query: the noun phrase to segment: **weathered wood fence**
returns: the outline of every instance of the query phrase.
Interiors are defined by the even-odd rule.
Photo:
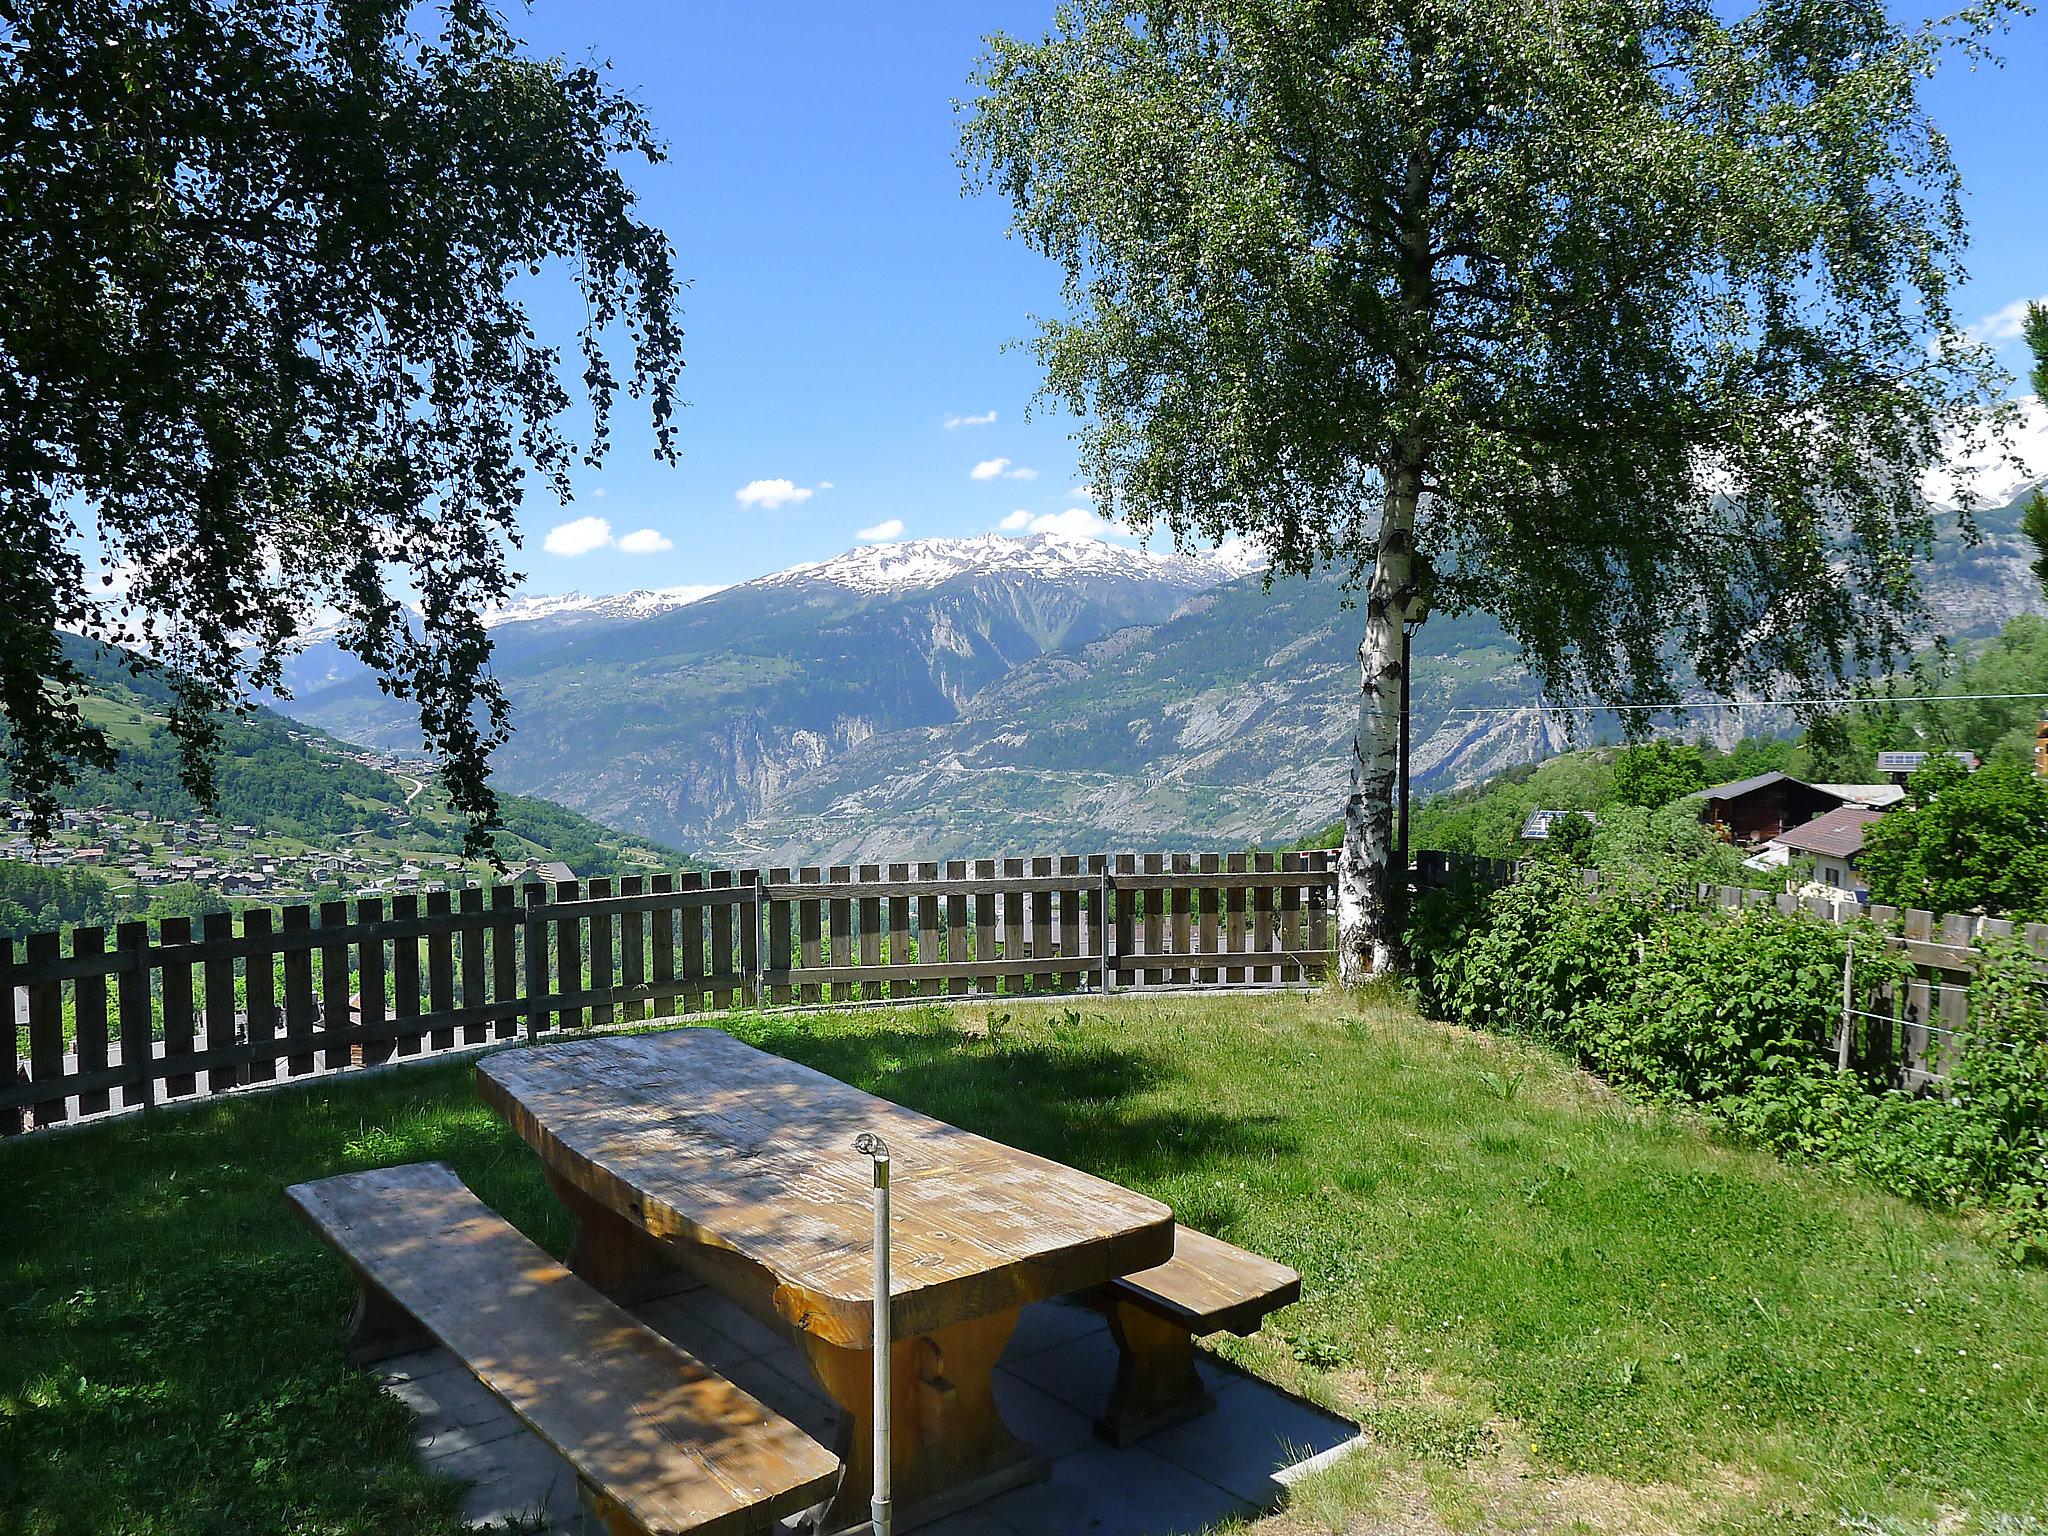
[[[146,922],[0,941],[0,994],[25,1003],[26,1024],[0,1033],[0,1135],[262,1083],[422,1057],[556,1031],[713,1011],[924,998],[1161,988],[1299,985],[1321,979],[1330,940],[1330,855],[1292,853],[1061,857],[699,873],[468,890],[273,909]]]

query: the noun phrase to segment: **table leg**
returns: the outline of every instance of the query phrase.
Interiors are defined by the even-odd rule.
[[[544,1169],[547,1182],[575,1219],[576,1232],[566,1263],[570,1270],[615,1301],[631,1304],[687,1287],[691,1280],[668,1260],[661,1244],[636,1225],[591,1196],[550,1167]]]
[[[1095,1427],[1100,1437],[1121,1448],[1159,1429],[1211,1410],[1215,1405],[1196,1368],[1190,1331],[1112,1295],[1099,1301],[1118,1349],[1118,1365],[1109,1403]]]
[[[992,1374],[1019,1316],[1015,1308],[892,1343],[892,1490],[898,1530],[907,1530],[1003,1491],[1047,1476],[1048,1463],[1007,1429],[996,1408]],[[813,1532],[837,1532],[867,1519],[872,1483],[871,1350],[847,1349],[806,1334],[799,1337],[815,1375],[840,1409],[837,1451],[845,1467],[834,1497],[811,1517]]]

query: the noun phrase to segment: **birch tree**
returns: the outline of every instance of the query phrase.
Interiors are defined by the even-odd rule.
[[[481,615],[511,591],[519,512],[530,484],[567,501],[576,464],[602,462],[619,393],[645,401],[660,458],[672,459],[681,352],[680,287],[668,238],[641,218],[622,166],[664,155],[645,114],[595,67],[530,55],[482,0],[0,0],[0,548],[0,768],[42,829],[81,767],[115,767],[109,733],[84,710],[83,678],[63,646],[66,631],[140,652],[165,672],[185,786],[209,803],[222,716],[254,689],[271,688],[316,607],[340,614],[340,642],[375,671],[387,692],[412,700],[476,852],[496,818],[488,758],[511,728]],[[529,300],[550,279],[576,303],[573,349],[538,335]],[[566,422],[574,389],[590,407],[583,432]]]
[[[1933,534],[1919,482],[1947,438],[1979,432],[1998,390],[1989,356],[1955,333],[1949,302],[1965,241],[1956,168],[1920,93],[1944,52],[1981,52],[2002,15],[1989,6],[1929,28],[1896,23],[1878,0],[1769,0],[1739,12],[1676,0],[1069,0],[1041,41],[991,37],[961,110],[963,171],[1013,204],[1012,234],[1060,264],[1066,304],[1036,334],[1046,395],[1080,415],[1081,462],[1105,514],[1185,540],[1243,534],[1263,542],[1277,576],[1337,568],[1364,610],[1339,889],[1340,974],[1349,982],[1398,964],[1392,825],[1403,633],[1436,612],[1489,612],[1521,643],[1534,690],[1628,704],[1669,702],[1684,670],[1712,689],[1788,681],[1804,691],[1878,667],[1914,639],[1921,618],[1912,563]]]

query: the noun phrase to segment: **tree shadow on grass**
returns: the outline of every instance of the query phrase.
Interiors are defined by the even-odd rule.
[[[477,1102],[466,1062],[358,1082],[331,1080],[9,1149],[16,1199],[0,1218],[0,1273],[9,1288],[0,1316],[16,1349],[0,1385],[17,1407],[0,1418],[0,1527],[94,1529],[132,1524],[143,1510],[164,1531],[207,1532],[297,1524],[306,1530],[436,1532],[455,1529],[453,1495],[414,1464],[405,1414],[341,1357],[351,1286],[343,1266],[285,1208],[284,1185],[348,1171],[432,1159],[446,1161],[491,1206],[559,1255],[570,1227],[525,1144]],[[969,1036],[948,1015],[819,1032],[814,1021],[765,1018],[731,1026],[761,1046],[951,1124],[1135,1187],[1151,1186],[1219,1157],[1295,1151],[1294,1137],[1280,1118],[1203,1110],[1172,1091],[1179,1075],[1171,1059],[1091,1028],[1036,1028]]]
[[[812,1033],[799,1021],[772,1020],[748,1032],[754,1043],[879,1096],[994,1140],[1123,1183],[1145,1185],[1220,1157],[1297,1151],[1294,1131],[1279,1115],[1217,1112],[1165,1094],[1180,1076],[1170,1059],[1127,1043],[1109,1043],[1076,1030],[973,1036],[949,1020],[852,1032]]]

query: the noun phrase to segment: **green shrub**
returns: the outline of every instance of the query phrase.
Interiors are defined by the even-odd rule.
[[[1435,1016],[1547,1041],[1618,1087],[1649,1098],[1702,1104],[1733,1132],[1793,1157],[1848,1165],[1920,1203],[1988,1211],[1999,1239],[2016,1259],[2048,1258],[2048,999],[2035,962],[2015,946],[1992,951],[1971,990],[1971,1032],[1943,1063],[1948,1093],[1915,1096],[1892,1088],[1882,1071],[1838,1073],[1835,1052],[1845,962],[1853,945],[1853,983],[1857,996],[1904,984],[1910,967],[1870,924],[1834,925],[1806,912],[1754,906],[1733,913],[1700,906],[1672,882],[1648,877],[1594,888],[1574,872],[1538,864],[1513,884],[1483,897],[1458,887],[1420,900],[1410,932],[1420,1000]]]

